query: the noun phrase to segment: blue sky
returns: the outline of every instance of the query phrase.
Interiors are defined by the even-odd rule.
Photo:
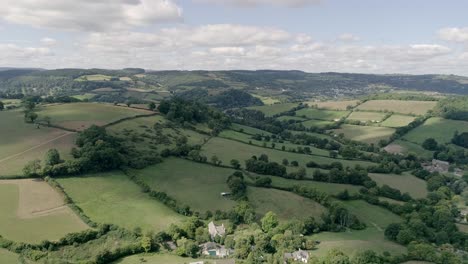
[[[211,70],[240,69],[294,69],[312,72],[332,71],[374,73],[438,73],[468,75],[468,1],[457,1],[413,0],[409,1],[355,0],[139,0],[0,0],[0,66],[57,68],[70,67],[89,68],[93,67],[108,68],[139,67],[158,70],[171,69],[207,69]]]

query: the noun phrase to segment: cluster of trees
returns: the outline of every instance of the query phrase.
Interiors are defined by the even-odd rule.
[[[436,114],[444,118],[451,119],[468,121],[468,96],[463,96],[461,97],[451,97],[440,100],[437,106],[434,110],[435,114]]]
[[[372,182],[371,178],[369,177],[366,169],[358,165],[354,167],[343,167],[340,162],[336,162],[330,165],[334,166],[328,173],[320,170],[315,170],[313,174],[313,179],[317,181],[326,182],[347,184],[358,185],[364,185],[364,186],[368,184],[368,182]]]
[[[468,132],[464,132],[460,134],[461,133],[456,132],[454,135],[454,136],[452,139],[452,143],[459,146],[466,148],[468,148]]]
[[[433,158],[463,165],[468,163],[468,151],[460,148],[455,148],[452,146],[438,143],[435,139],[429,138],[423,141],[422,147],[427,150],[434,151]],[[457,131],[452,139],[452,143],[459,146],[466,148],[468,145],[468,133],[464,133],[458,134]]]
[[[176,97],[169,100],[163,100],[158,107],[158,110],[168,118],[169,120],[181,123],[187,122],[190,123],[207,123],[210,128],[216,133],[230,126],[230,119],[220,111],[198,102],[189,101]]]
[[[277,176],[284,177],[286,174],[286,167],[276,162],[270,162],[268,156],[264,154],[263,154],[258,157],[254,156],[253,156],[249,159],[245,161],[246,169],[249,171],[260,174]]]
[[[227,184],[229,188],[231,193],[230,194],[232,198],[236,200],[247,199],[246,193],[247,191],[247,186],[245,182],[244,181],[244,176],[242,172],[238,171],[237,171],[230,175],[227,180]]]

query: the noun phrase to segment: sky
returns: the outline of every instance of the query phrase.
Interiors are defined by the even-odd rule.
[[[137,67],[154,70],[224,70],[237,69],[254,70],[258,69],[301,70],[309,72],[331,72],[429,74],[449,74],[468,75],[468,1],[461,0],[230,0],[0,0],[0,67],[79,68],[99,68],[118,69],[128,67]]]

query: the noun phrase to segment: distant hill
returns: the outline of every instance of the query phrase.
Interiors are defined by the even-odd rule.
[[[0,68],[0,91],[12,93],[19,92],[30,94],[48,95],[52,94],[71,95],[90,91],[99,88],[125,89],[129,88],[166,90],[175,93],[184,93],[195,88],[205,89],[215,92],[231,89],[241,89],[250,93],[272,95],[281,95],[292,99],[313,96],[327,96],[332,97],[362,95],[378,92],[385,92],[398,90],[421,91],[468,95],[468,77],[449,75],[412,75],[394,74],[388,75],[341,73],[332,72],[322,73],[308,73],[300,71],[281,71],[269,70],[247,71],[242,70],[224,71],[146,71],[142,69],[134,68],[119,70],[91,69],[66,69],[48,70]],[[90,80],[83,78],[77,82],[77,78],[88,75],[103,75],[112,77],[107,80]]]

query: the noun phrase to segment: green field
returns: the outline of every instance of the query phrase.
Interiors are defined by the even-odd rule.
[[[282,177],[269,176],[272,180],[272,186],[282,188],[290,188],[296,186],[305,186],[313,188],[331,195],[335,195],[346,190],[351,194],[358,194],[361,186],[345,184],[341,184],[321,182],[316,181],[302,180],[297,180],[281,178]]]
[[[5,125],[0,126],[0,144],[1,148],[0,155],[0,176],[22,175],[22,169],[27,162],[36,159],[42,159],[47,150],[51,148],[57,148],[61,154],[62,158],[66,158],[70,156],[70,151],[74,143],[74,139],[75,135],[59,129],[44,127],[37,129],[34,125],[25,123],[23,119],[23,113],[19,111],[0,111],[0,121]]]
[[[394,127],[394,128],[406,126],[413,121],[414,121],[415,117],[411,116],[401,115],[397,114],[393,114],[393,115],[386,119],[381,125],[387,127]]]
[[[376,144],[381,140],[385,140],[389,138],[396,130],[392,128],[381,127],[365,126],[349,125],[345,124],[340,127],[342,128],[333,130],[334,133],[338,135],[343,133],[345,137],[352,140],[359,141],[367,143],[372,143]]]
[[[84,230],[88,228],[69,208],[63,205],[63,199],[49,186],[45,183],[36,183],[28,180],[22,181],[0,181],[0,220],[0,235],[8,239],[21,242],[32,243],[38,243],[44,240],[49,240],[53,241],[59,239],[68,233],[77,232]],[[52,204],[50,208],[44,205]]]
[[[74,80],[76,81],[108,81],[113,77],[111,76],[100,74],[94,74],[92,75],[84,75],[79,77]]]
[[[341,118],[345,117],[350,113],[347,111],[341,111],[323,110],[312,108],[306,108],[296,111],[296,116],[300,117],[304,117],[308,119],[326,120],[331,121],[337,120]]]
[[[96,94],[90,93],[86,93],[84,94],[71,96],[74,98],[81,100],[87,100],[91,99],[96,96]]]
[[[350,120],[355,120],[363,122],[379,122],[383,120],[386,114],[385,113],[377,112],[369,112],[357,111],[353,111],[349,116],[347,119]]]
[[[130,181],[122,172],[116,171],[114,172],[88,175],[75,178],[68,178],[58,179],[58,181],[64,188],[67,193],[84,212],[88,216],[94,221],[100,223],[109,223],[132,229],[138,227],[146,231],[152,230],[157,232],[166,229],[171,223],[178,223],[184,218],[156,200],[149,197],[147,193],[142,193],[139,186]]]
[[[142,254],[138,255],[135,255],[121,259],[121,260],[114,262],[114,264],[139,264],[143,263],[152,264],[185,264],[200,261],[205,261],[206,264],[219,264],[232,263],[228,261],[230,260],[222,259],[211,260],[205,259],[197,259],[185,258],[169,254]],[[213,262],[216,261],[216,263]]]
[[[281,163],[284,158],[286,158],[290,161],[298,160],[299,166],[305,166],[306,163],[310,161],[314,161],[319,164],[328,164],[337,161],[341,162],[345,166],[353,166],[357,164],[364,166],[372,165],[373,163],[365,161],[360,161],[336,159],[328,158],[329,157],[315,156],[281,151],[268,148],[264,148],[242,143],[236,141],[216,137],[209,140],[202,148],[203,154],[208,157],[215,155],[225,164],[229,164],[232,158],[239,160],[242,165],[244,165],[244,161],[250,158],[254,155],[258,156],[263,154],[269,155],[270,161],[274,161]]]
[[[283,121],[287,121],[291,120],[298,121],[304,121],[308,120],[302,117],[294,116],[281,116],[275,119],[278,119],[276,120]]]
[[[428,138],[433,138],[439,143],[449,143],[453,137],[454,134],[457,130],[459,133],[468,132],[468,122],[462,121],[451,120],[435,117],[429,119],[422,125],[412,130],[404,136],[404,139],[414,143],[421,144]]]
[[[334,141],[333,137],[327,134],[323,134],[311,132],[299,131],[288,130],[288,132],[292,133],[293,135],[300,134],[304,134],[312,136],[323,139],[328,139],[326,140]]]
[[[18,257],[20,257],[16,254],[11,252],[4,249],[0,249],[0,263],[5,263],[5,264],[9,263],[13,264],[16,263],[20,263]]]
[[[273,189],[250,187],[248,189],[248,197],[255,209],[258,217],[261,217],[270,211],[274,212],[278,215],[279,219],[286,220],[290,220],[291,218],[298,219],[305,219],[311,216],[315,217],[316,219],[320,219],[320,216],[328,210],[326,208],[314,201],[289,192]]]
[[[275,145],[275,149],[280,149],[284,146],[286,150],[290,151],[295,150],[299,147],[303,148],[308,146],[311,150],[311,153],[315,155],[324,156],[329,156],[329,151],[327,150],[317,148],[310,146],[299,145],[290,143],[291,142],[286,141],[282,143],[269,141],[269,142],[255,140],[249,135],[231,130],[223,130],[219,135],[219,137],[240,141],[245,143],[250,144],[257,146],[261,146],[265,143],[268,148],[271,148],[273,142]]]
[[[301,123],[307,128],[311,128],[314,127],[323,128],[327,126],[333,125],[335,123],[331,121],[321,120],[308,120],[304,122]]]
[[[355,100],[343,100],[339,101],[322,101],[324,102],[309,101],[304,103],[312,107],[316,106],[316,107],[320,109],[339,110],[348,110],[348,107],[353,107],[357,105],[359,101]]]
[[[38,108],[39,119],[43,118],[47,116],[51,118],[51,124],[71,129],[82,130],[94,124],[97,125],[104,125],[123,118],[146,114],[150,114],[153,112],[132,108],[115,106],[109,104],[87,103],[72,103],[68,104],[58,104],[42,106]]]
[[[407,154],[412,153],[424,158],[425,159],[432,159],[433,155],[433,152],[425,149],[420,145],[404,140],[399,139],[394,141],[389,145],[385,147],[385,150],[390,153],[400,153]]]
[[[227,211],[235,205],[234,201],[228,198],[221,197],[220,192],[230,192],[226,183],[227,179],[235,170],[220,167],[216,167],[209,165],[176,158],[170,158],[161,163],[138,171],[133,171],[139,178],[145,182],[152,188],[159,191],[163,191],[183,204],[189,205],[192,209],[203,213],[209,210],[213,212],[217,210]]]
[[[233,123],[231,127],[231,129],[235,130],[236,131],[241,131],[244,133],[252,135],[258,134],[261,135],[272,135],[272,133],[259,129],[243,125],[239,124]]]
[[[392,223],[402,222],[400,217],[385,209],[378,206],[372,205],[360,200],[352,201],[342,202],[345,207],[352,213],[356,215],[360,220],[366,223],[367,228],[363,230],[348,230],[345,232],[336,233],[326,232],[311,236],[315,239],[321,241],[317,250],[313,251],[313,255],[324,256],[331,248],[337,248],[350,255],[354,255],[360,251],[369,249],[381,253],[387,251],[396,254],[401,254],[406,252],[405,247],[384,239],[384,230],[386,226]]]
[[[298,105],[297,103],[285,103],[283,104],[278,104],[259,106],[249,107],[246,109],[257,110],[262,112],[266,115],[264,116],[270,116],[270,117],[274,115],[289,111]]]
[[[399,190],[403,193],[408,192],[411,196],[411,197],[416,199],[421,198],[425,198],[428,192],[426,184],[427,185],[425,181],[414,176],[409,174],[395,175],[397,174],[380,174],[370,173],[369,175],[373,180],[377,182],[378,185],[383,185],[385,184],[389,186]]]
[[[374,111],[391,112],[405,114],[423,115],[433,108],[437,105],[437,101],[417,101],[395,100],[370,100],[358,106],[357,109],[364,111]]]

